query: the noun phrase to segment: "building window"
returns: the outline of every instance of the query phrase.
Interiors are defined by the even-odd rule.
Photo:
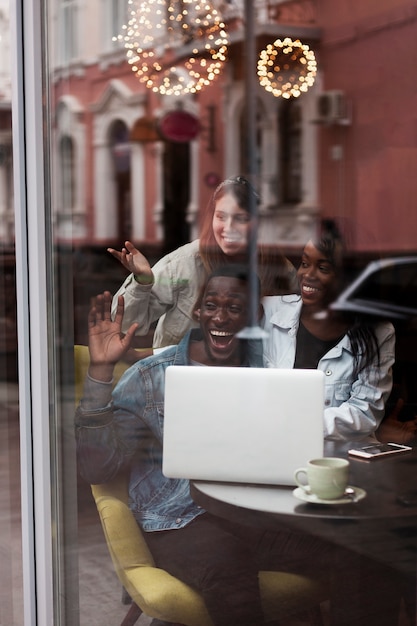
[[[131,147],[129,141],[129,132],[125,123],[120,120],[116,120],[111,127],[109,132],[111,149],[113,161],[113,169],[116,188],[117,216],[117,231],[119,240],[125,240],[131,238],[132,224],[131,201]]]
[[[120,0],[103,0],[102,5],[103,26],[102,30],[103,34],[103,50],[106,52],[123,47],[123,41],[117,38],[123,34],[123,25],[127,23],[127,14],[126,12],[127,2]]]
[[[279,140],[280,157],[279,161],[280,165],[279,179],[281,182],[281,202],[285,204],[298,203],[302,200],[302,165],[301,154],[302,144],[301,121],[301,110],[297,102],[291,100],[289,101],[283,101],[279,111]]]
[[[75,205],[75,178],[74,165],[75,161],[74,148],[74,143],[71,137],[67,136],[63,136],[60,141],[59,151],[60,163],[61,195],[61,206],[63,211],[72,211]]]
[[[243,107],[240,120],[240,173],[245,174],[249,174],[249,157],[247,149],[248,136],[247,129],[247,112],[246,107]],[[262,120],[264,112],[264,108],[261,102],[257,101],[256,124],[256,139],[255,137],[256,144],[255,148],[256,152],[255,157],[256,168],[259,175],[262,176],[263,161],[262,160]]]
[[[79,53],[78,46],[78,39],[77,35],[78,31],[78,5],[77,0],[62,0],[61,7],[61,12],[60,27],[61,35],[60,39],[61,45],[61,58],[64,63],[71,61],[77,58]]]

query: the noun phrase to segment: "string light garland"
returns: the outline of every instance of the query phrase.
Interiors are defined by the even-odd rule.
[[[306,92],[314,83],[317,72],[317,64],[314,53],[307,44],[303,44],[298,40],[293,40],[288,37],[283,40],[277,39],[273,44],[269,44],[260,54],[257,66],[257,72],[260,83],[265,89],[276,97],[282,97],[286,99],[299,97],[301,93]]]
[[[180,2],[173,2],[169,0],[150,0],[143,2],[136,0],[128,0],[128,23],[122,27],[122,34],[113,39],[123,41],[128,62],[138,79],[150,89],[163,95],[178,95],[198,92],[211,83],[220,73],[226,58],[229,39],[220,14],[209,1],[187,0]],[[189,50],[188,54],[180,60],[173,62],[176,50],[181,51],[184,47]]]

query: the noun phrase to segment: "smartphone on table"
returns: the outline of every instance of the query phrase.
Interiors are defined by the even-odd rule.
[[[396,454],[408,452],[413,449],[409,446],[392,443],[377,443],[351,449],[348,451],[349,455],[358,457],[364,459],[368,459],[368,460],[385,457]]]

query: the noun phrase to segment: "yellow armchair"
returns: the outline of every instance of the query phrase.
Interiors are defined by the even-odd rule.
[[[133,600],[133,604],[121,626],[133,626],[143,611],[149,616],[169,622],[191,626],[213,626],[203,600],[199,593],[165,571],[156,567],[141,530],[128,506],[127,476],[121,476],[109,483],[92,486],[92,492],[100,518],[107,546],[116,572],[123,586]],[[273,621],[308,611],[311,626],[321,626],[322,622],[319,603],[327,599],[327,587],[318,581],[303,576],[281,572],[262,571],[260,575],[260,585],[264,611],[268,621]],[[84,346],[75,346],[75,394],[77,401],[81,398],[83,382],[88,365],[88,349]],[[128,366],[121,364],[115,374],[116,379]]]
[[[148,615],[165,621],[183,624],[187,626],[213,626],[202,598],[199,593],[166,572],[156,567],[138,524],[128,506],[128,497],[126,479],[122,477],[106,484],[92,486],[92,491],[98,510],[107,544],[115,570],[123,586],[140,609],[132,611],[138,619],[142,611]],[[277,620],[306,611],[310,612],[310,623],[318,626],[321,622],[319,603],[326,599],[326,592],[323,584],[303,576],[282,572],[274,572],[262,571],[260,575],[260,585],[264,610],[268,621]]]

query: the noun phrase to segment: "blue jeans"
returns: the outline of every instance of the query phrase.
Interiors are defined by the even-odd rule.
[[[307,575],[316,579],[318,575],[329,573],[329,595],[331,599],[331,617],[333,626],[369,626],[373,624],[380,626],[396,626],[398,618],[398,597],[394,580],[383,566],[371,563],[350,552],[307,534],[287,531],[270,532],[229,522],[205,513],[182,529],[145,533],[146,540],[157,565],[197,590],[202,594],[209,613],[216,626],[259,626],[265,623],[259,591],[258,574],[260,570],[277,570]]]

